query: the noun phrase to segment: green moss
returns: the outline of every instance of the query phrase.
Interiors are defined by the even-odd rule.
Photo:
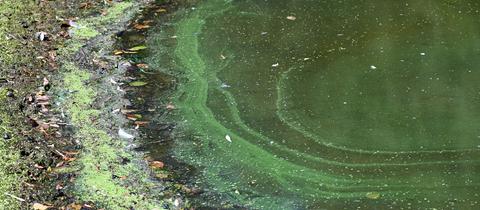
[[[11,101],[5,97],[7,89],[0,88],[0,178],[0,205],[2,208],[15,209],[19,209],[19,201],[8,195],[19,195],[20,185],[26,176],[19,169],[18,165],[20,161],[18,149],[15,146],[18,141],[17,137],[13,135],[14,131],[13,126],[18,120],[13,118],[11,114]],[[37,9],[34,1],[26,0],[0,0],[0,77],[9,73],[3,70],[14,64],[18,64],[26,61],[29,57],[22,54],[22,50],[25,50],[25,45],[22,45],[18,37],[29,35],[26,30],[22,27],[21,22],[29,22],[34,19]],[[6,133],[12,134],[12,139],[4,140],[2,136]]]
[[[84,27],[80,27],[74,30],[74,35],[79,38],[86,39],[94,37],[98,35],[99,35],[99,33],[98,31],[94,29],[89,27],[83,26]]]
[[[35,18],[32,14],[37,8],[34,3],[34,1],[26,0],[2,0],[0,3],[0,49],[2,53],[0,53],[0,60],[1,64],[9,64],[13,62],[20,62],[20,60],[24,58],[18,56],[18,49],[20,49],[22,45],[18,39],[17,40],[18,35],[25,35],[25,31],[19,23],[23,21],[27,21],[31,20]]]
[[[22,174],[17,174],[14,168],[19,159],[17,151],[13,146],[17,140],[14,136],[13,138],[7,141],[2,140],[1,138],[0,145],[0,206],[5,206],[18,207],[19,202],[11,197],[6,195],[5,193],[11,194],[15,195],[19,189],[18,183],[20,183],[22,179]],[[0,124],[0,135],[2,139],[5,132],[6,133],[11,133],[11,128],[10,126],[12,121],[11,117],[7,114],[5,114],[9,111],[5,109],[8,103],[5,97],[7,90],[0,88],[0,120],[2,121]]]
[[[99,29],[103,28],[103,26],[111,22],[116,20],[119,16],[123,14],[124,11],[133,6],[133,2],[121,2],[114,4],[106,11],[106,15],[102,16],[94,17],[78,21],[79,26],[71,31],[74,35],[73,39],[89,39],[94,37],[100,34]]]
[[[133,161],[136,157],[126,151],[126,143],[109,135],[104,127],[100,124],[98,119],[102,117],[102,111],[91,107],[98,96],[97,92],[101,87],[97,86],[91,79],[92,75],[88,70],[77,67],[74,62],[64,61],[61,69],[64,74],[62,90],[68,90],[69,95],[64,100],[63,106],[71,118],[71,123],[76,127],[75,136],[81,143],[83,148],[74,168],[78,174],[75,185],[75,193],[80,200],[96,202],[100,207],[111,209],[154,209],[162,203],[145,198],[142,194],[148,193],[149,174],[133,162],[127,164],[121,163],[125,158]],[[115,4],[107,11],[107,15],[85,19],[78,22],[79,27],[73,31],[73,36],[62,50],[67,55],[71,55],[81,48],[90,39],[98,35],[105,30],[105,26],[118,19],[125,14],[125,10],[133,6],[132,2],[121,2]]]
[[[76,190],[77,196],[83,200],[96,202],[103,206],[113,209],[126,209],[130,207],[145,208],[149,209],[153,208],[149,201],[145,200],[137,191],[122,183],[119,179],[113,177],[131,176],[137,179],[140,177],[140,181],[145,181],[148,177],[139,167],[132,164],[121,164],[123,158],[133,159],[133,156],[125,151],[125,144],[121,141],[112,138],[97,124],[95,119],[100,116],[100,110],[92,109],[91,105],[96,96],[94,87],[85,84],[90,78],[90,74],[85,70],[78,69],[73,63],[65,63],[62,69],[66,72],[64,78],[64,88],[71,92],[66,104],[72,123],[79,129],[76,133],[76,138],[80,140],[84,148],[81,156],[78,161],[82,168],[79,172],[79,176],[76,183]],[[140,174],[145,174],[144,178]]]

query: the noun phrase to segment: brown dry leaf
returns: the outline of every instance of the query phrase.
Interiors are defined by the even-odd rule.
[[[142,118],[142,115],[138,114],[128,114],[126,115],[127,119],[134,120],[134,121],[138,119]]]
[[[67,207],[67,209],[74,210],[80,210],[82,209],[82,205],[73,203],[71,205],[70,203]]]
[[[86,9],[90,8],[93,4],[90,2],[84,2],[86,3],[81,3],[79,8],[82,9]]]
[[[146,29],[151,27],[150,25],[146,24],[137,23],[133,25],[134,28],[138,30],[141,30]]]
[[[50,208],[52,206],[48,206],[43,204],[38,203],[34,203],[32,207],[34,210],[46,210]]]
[[[130,109],[122,109],[121,112],[123,114],[127,114],[137,112],[140,110]]]
[[[138,126],[144,126],[148,124],[150,122],[146,121],[135,121],[134,124]]]
[[[164,167],[164,163],[160,161],[152,161],[150,164],[151,167],[155,169],[160,169]]]
[[[150,67],[146,64],[142,63],[138,64],[136,64],[137,67],[145,69],[148,69]]]
[[[76,160],[76,158],[74,158],[66,157],[62,159],[66,160],[64,161],[71,162]]]

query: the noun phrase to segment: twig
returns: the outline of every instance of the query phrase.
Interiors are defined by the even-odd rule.
[[[16,196],[8,193],[6,191],[4,194],[18,200],[22,202],[25,202],[26,200]]]

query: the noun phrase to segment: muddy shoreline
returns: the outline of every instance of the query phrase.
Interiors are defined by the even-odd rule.
[[[2,106],[2,129],[4,140],[10,140],[2,148],[10,147],[9,153],[1,156],[15,156],[14,161],[10,162],[4,170],[14,169],[5,180],[13,185],[2,189],[0,201],[11,209],[158,209],[181,208],[190,205],[183,197],[180,187],[170,180],[165,182],[158,179],[159,174],[166,173],[161,162],[147,157],[134,149],[138,147],[134,139],[139,133],[129,121],[123,110],[128,110],[132,105],[125,97],[124,84],[130,80],[123,75],[133,65],[122,57],[114,55],[117,35],[121,34],[127,27],[132,26],[131,20],[138,16],[144,8],[155,6],[154,2],[146,1],[127,2],[115,1],[108,3],[103,1],[78,3],[73,1],[63,3],[51,2],[32,5],[36,17],[44,17],[45,23],[39,24],[37,20],[32,20],[34,26],[26,27],[24,22],[20,21],[20,27],[32,30],[20,31],[25,36],[30,35],[25,42],[33,47],[19,53],[34,55],[27,59],[38,62],[27,64],[22,60],[12,60],[10,64],[14,70],[2,72],[2,81],[6,81],[0,88],[3,96],[1,102],[12,106]],[[29,77],[17,72],[24,67]],[[51,7],[59,9],[55,11],[46,9]]]

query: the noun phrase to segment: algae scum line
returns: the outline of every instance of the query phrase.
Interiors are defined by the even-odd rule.
[[[12,1],[0,5],[0,36],[7,53],[0,56],[0,65],[9,71],[0,71],[0,131],[4,140],[0,144],[0,205],[6,209],[292,209],[479,209],[480,167],[479,67],[480,35],[477,29],[480,24],[480,2],[463,0],[396,1],[392,0],[342,1],[289,0],[241,1],[234,0],[108,1],[81,1],[44,1],[19,5]],[[11,49],[24,45],[32,55],[27,56]],[[8,24],[19,28],[17,32],[6,33]],[[50,25],[39,24],[45,19]],[[42,10],[58,7],[55,11]]]
[[[477,60],[479,37],[477,30],[479,3],[471,1],[411,1],[403,2],[370,0],[365,2],[349,1],[334,2],[302,1],[212,1],[199,2],[182,7],[171,14],[164,23],[149,29],[144,44],[148,49],[142,54],[131,57],[137,63],[138,93],[150,95],[141,103],[164,108],[163,112],[143,115],[163,129],[146,128],[148,134],[170,135],[170,140],[156,144],[154,138],[146,140],[142,150],[151,156],[165,159],[165,152],[173,157],[172,162],[187,168],[176,175],[188,174],[187,183],[203,190],[190,197],[193,204],[203,206],[285,209],[313,209],[390,208],[437,209],[450,208],[475,209],[478,205],[479,175],[478,123],[478,64]]]

